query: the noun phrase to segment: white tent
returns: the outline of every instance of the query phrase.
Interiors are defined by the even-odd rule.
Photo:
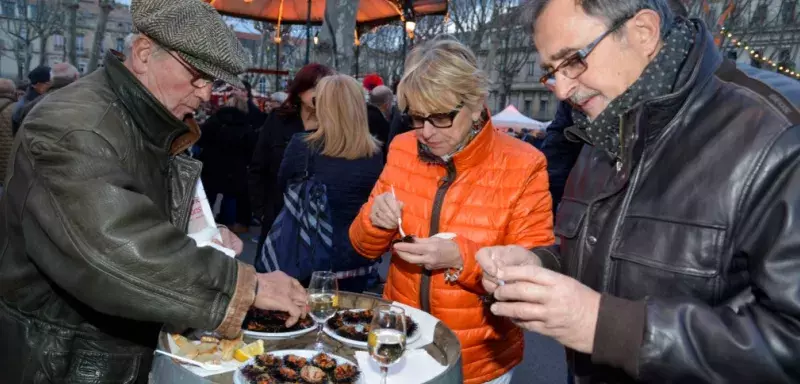
[[[492,117],[492,122],[495,128],[502,129],[512,128],[516,131],[525,128],[533,130],[545,130],[549,124],[549,122],[541,122],[527,117],[520,113],[513,105],[509,105],[506,109]]]

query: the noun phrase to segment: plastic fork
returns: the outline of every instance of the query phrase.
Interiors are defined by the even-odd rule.
[[[206,370],[218,370],[222,368],[222,365],[216,364],[206,363],[200,362],[187,358],[183,357],[157,349],[155,352],[161,354],[168,356],[172,358],[192,365],[197,366]]]
[[[401,237],[405,237],[407,235],[403,232],[405,231],[402,229],[402,217],[398,217],[398,227]],[[394,186],[392,184],[391,186],[392,195],[397,201],[397,199]]]

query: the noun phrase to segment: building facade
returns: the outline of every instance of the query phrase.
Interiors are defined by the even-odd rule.
[[[68,61],[67,45],[68,33],[66,15],[68,10],[56,2],[38,1],[30,1],[27,9],[18,6],[19,1],[0,1],[0,77],[18,79],[19,53],[26,49],[30,50],[30,66],[23,65],[23,77],[40,63],[42,56],[44,64],[49,65]],[[101,10],[95,0],[79,0],[77,15],[76,51],[77,61],[76,66],[84,75],[90,58],[98,18]],[[129,6],[117,3],[109,15],[104,38],[101,47],[101,53],[108,49],[123,50],[125,37],[133,30]],[[48,36],[44,52],[42,51],[39,37],[27,43],[18,37],[33,27],[44,12],[62,12],[62,17],[59,21],[59,28],[52,35]]]

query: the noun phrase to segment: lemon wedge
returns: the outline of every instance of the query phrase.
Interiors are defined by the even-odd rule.
[[[256,341],[234,351],[233,357],[237,360],[243,362],[247,361],[253,357],[264,353],[264,349],[263,340],[256,340]]]
[[[333,295],[332,301],[332,305],[334,308],[338,308],[338,295]]]

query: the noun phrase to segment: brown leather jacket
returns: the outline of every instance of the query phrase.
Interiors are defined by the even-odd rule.
[[[194,189],[202,164],[182,154],[170,154],[175,141],[191,131],[150,95],[115,56],[108,55],[103,68],[45,99],[28,115],[20,132],[20,143],[13,153],[7,190],[0,203],[0,345],[0,370],[4,382],[134,383],[146,381],[158,332],[163,324],[218,331],[229,336],[238,333],[246,311],[255,299],[255,273],[253,268],[210,248],[199,248],[185,233]]]

